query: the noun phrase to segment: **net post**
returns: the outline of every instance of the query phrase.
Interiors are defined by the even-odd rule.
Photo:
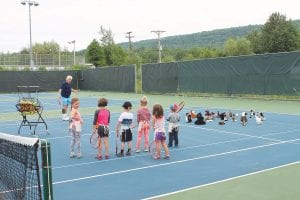
[[[43,183],[43,189],[44,199],[47,200],[53,200],[53,196],[52,177],[52,170],[51,159],[50,146],[50,142],[45,140],[41,140],[41,149],[42,165]]]

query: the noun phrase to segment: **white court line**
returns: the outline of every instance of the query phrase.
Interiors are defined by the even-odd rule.
[[[293,141],[297,141],[300,140],[300,139],[298,139],[294,140],[282,141],[280,142],[263,145],[246,148],[216,154],[214,154],[187,159],[176,161],[165,163],[153,165],[146,166],[144,167],[132,168],[132,169],[116,171],[108,173],[100,174],[95,175],[91,176],[77,178],[65,180],[53,182],[53,185],[60,184],[68,183],[73,182],[84,180],[92,179],[111,175],[122,174],[130,172],[136,171],[153,168],[164,166],[167,166],[175,164],[188,162],[197,160],[209,158],[226,155],[235,153],[247,151],[257,149],[273,146],[282,144],[289,143]]]
[[[250,112],[250,109],[246,108],[248,109],[242,108],[233,108],[217,107],[207,107],[199,106],[201,107],[197,106],[192,106],[188,107],[185,107],[185,109],[190,110],[196,110],[194,109],[200,110],[204,110],[202,111],[214,109],[219,110],[217,109],[222,110],[223,110],[243,112],[245,111],[246,112]],[[257,111],[256,109],[256,112],[260,112],[267,113],[283,115],[294,116],[299,116],[300,114],[300,113],[298,114],[293,114],[281,112],[275,112],[263,110],[262,110]]]
[[[275,167],[250,173],[239,176],[234,177],[218,181],[206,184],[196,186],[180,190],[168,193],[167,193],[160,195],[150,197],[142,199],[143,200],[147,200],[154,199],[166,196],[183,192],[191,190],[196,189],[202,188],[207,186],[216,185],[216,184],[226,182],[237,179],[249,176],[266,172],[277,169],[293,165],[300,164],[300,161],[296,161],[296,162],[291,163]]]
[[[217,132],[222,133],[227,133],[229,134],[242,136],[254,138],[259,139],[275,142],[280,142],[283,140],[280,140],[269,138],[264,137],[260,136],[256,136],[245,134],[237,133],[229,131],[225,131],[216,129],[207,128],[192,126],[186,125],[182,125],[180,126],[186,127],[200,129],[204,130]],[[293,132],[296,131],[300,131],[298,130],[292,130]]]
[[[192,149],[202,147],[204,147],[216,145],[229,143],[238,141],[249,140],[253,138],[248,137],[247,138],[243,138],[239,139],[230,140],[219,142],[198,145],[190,146],[182,148],[174,149],[169,149],[170,152],[176,151],[180,151],[188,149]],[[74,167],[79,166],[92,164],[102,162],[106,162],[110,161],[119,160],[120,158],[116,158],[114,159],[113,159],[97,161],[83,163],[71,165],[67,165],[55,167],[51,168],[53,169],[57,169],[69,167]],[[142,155],[138,155],[127,157],[121,158],[122,159],[127,159],[144,156],[148,156],[148,154],[140,154]],[[287,133],[291,131],[287,131],[285,132],[281,132],[269,134],[264,135],[264,136],[275,135],[285,133]],[[57,139],[69,137],[71,136],[61,136],[63,137],[52,138],[55,139]],[[84,136],[91,136],[88,134],[84,134]],[[300,144],[298,143],[292,143],[295,144]]]
[[[4,97],[5,98],[9,98],[15,100],[19,98],[17,95],[13,96],[8,94],[1,94],[0,97],[3,98]],[[3,102],[2,99],[1,102]]]
[[[0,125],[0,126],[11,125],[16,125],[13,123],[12,122],[18,121],[16,122],[19,123],[19,121],[23,121],[19,119],[16,120],[3,120],[1,121]],[[60,119],[59,115],[58,113],[58,117],[53,117],[47,118],[43,116],[43,117],[47,123],[49,122],[53,122],[57,121],[58,122],[62,122],[61,117]],[[120,113],[115,112],[111,112],[111,117],[119,117]],[[82,115],[82,118],[87,118],[91,116],[94,116],[94,114],[89,114],[87,115]],[[1,124],[1,123],[5,123],[3,122],[9,122],[11,123]],[[63,123],[67,123],[66,121]],[[92,118],[89,119],[93,120]]]
[[[113,161],[121,159],[128,159],[138,157],[149,157],[149,153],[142,153],[139,155],[131,156],[119,158],[117,158],[105,160],[82,163],[70,165],[66,165],[62,166],[54,167],[51,169],[58,169],[72,167],[80,166],[84,165],[88,165],[101,162],[106,162]],[[251,138],[241,138],[243,139],[238,139],[226,141],[213,143],[208,144],[198,145],[181,148],[173,149],[169,149],[170,152],[176,151],[180,151],[188,149],[192,149],[202,147],[204,147],[216,145],[229,143],[239,141],[245,140],[249,140]]]

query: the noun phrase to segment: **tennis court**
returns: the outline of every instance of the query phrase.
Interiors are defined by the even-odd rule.
[[[136,113],[142,95],[127,93],[85,92],[73,93],[73,96],[78,96],[80,100],[80,111],[84,121],[81,142],[83,158],[69,158],[70,136],[68,130],[68,123],[61,120],[60,108],[57,102],[57,92],[40,93],[39,98],[44,108],[43,114],[48,126],[49,134],[45,133],[45,128],[41,123],[35,132],[37,137],[50,141],[51,147],[53,186],[54,199],[131,199],[273,199],[297,199],[300,194],[297,188],[300,183],[299,171],[300,167],[300,101],[289,101],[227,98],[215,97],[193,97],[158,95],[148,95],[151,110],[153,103],[161,103],[164,107],[166,116],[170,104],[184,100],[186,105],[181,112],[181,117],[178,148],[170,148],[171,160],[153,160],[148,153],[134,153],[130,156],[120,158],[115,156],[115,140],[114,129],[118,118],[122,110],[121,104],[127,99],[133,103],[133,113]],[[110,136],[110,160],[95,160],[97,150],[92,148],[89,142],[94,112],[97,108],[97,101],[100,96],[109,99],[108,107],[111,111]],[[218,125],[218,118],[201,126],[185,122],[185,113],[192,109],[203,114],[205,110],[225,112],[249,112],[251,108],[258,112],[264,112],[266,119],[263,125],[257,125],[254,118],[248,118],[247,126],[242,126],[239,120],[235,122],[228,120],[224,126]],[[18,98],[18,94],[0,94],[0,132],[11,134],[17,134],[21,118],[15,107]],[[22,127],[21,136],[30,136],[29,127]],[[135,146],[136,134],[134,134],[133,146]],[[153,139],[153,130],[149,137]],[[135,128],[134,133],[138,132]]]

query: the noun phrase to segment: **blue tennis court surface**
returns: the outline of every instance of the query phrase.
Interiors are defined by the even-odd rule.
[[[130,156],[119,158],[115,156],[115,139],[114,130],[117,119],[121,113],[123,100],[109,99],[109,105],[120,105],[120,112],[111,112],[110,156],[109,160],[99,160],[95,159],[98,150],[92,148],[89,143],[94,112],[83,116],[84,122],[81,141],[83,158],[69,158],[70,148],[70,137],[68,131],[68,122],[61,121],[57,99],[49,97],[45,93],[42,100],[46,110],[57,109],[57,118],[46,118],[50,134],[45,134],[43,125],[39,125],[37,137],[48,139],[51,145],[52,166],[54,199],[83,199],[87,200],[92,199],[143,199],[192,187],[211,183],[275,167],[299,161],[300,157],[300,116],[284,114],[265,112],[266,120],[263,125],[257,125],[254,118],[248,118],[248,126],[242,126],[239,120],[235,122],[229,121],[224,125],[218,125],[218,119],[201,126],[185,122],[185,114],[188,110],[188,104],[181,114],[179,137],[179,148],[170,148],[171,160],[162,159],[154,161],[148,153],[134,153]],[[1,121],[0,126],[0,132],[15,134],[18,128],[20,120]],[[80,109],[89,108],[97,108],[97,98],[87,98],[80,98]],[[17,112],[12,101],[6,97],[7,101],[0,101],[0,111],[5,112]],[[203,113],[205,109],[199,106],[192,109]],[[136,129],[134,129],[133,147],[136,142]],[[138,105],[138,100],[134,99],[134,112]],[[22,135],[27,135],[25,132],[27,127],[23,127]],[[168,115],[168,110],[165,106],[165,114]],[[153,139],[153,130],[149,137]],[[12,94],[7,97],[16,98]],[[242,113],[242,109],[234,112]],[[218,111],[214,107],[210,110]]]

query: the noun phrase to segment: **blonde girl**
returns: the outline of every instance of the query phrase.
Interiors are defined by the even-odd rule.
[[[147,106],[148,102],[148,100],[146,96],[143,96],[140,101],[140,107],[137,112],[137,116],[138,130],[136,146],[136,153],[139,153],[140,151],[140,147],[142,139],[143,136],[144,138],[144,151],[147,152],[148,150],[149,140],[150,122],[151,115],[150,111]]]

